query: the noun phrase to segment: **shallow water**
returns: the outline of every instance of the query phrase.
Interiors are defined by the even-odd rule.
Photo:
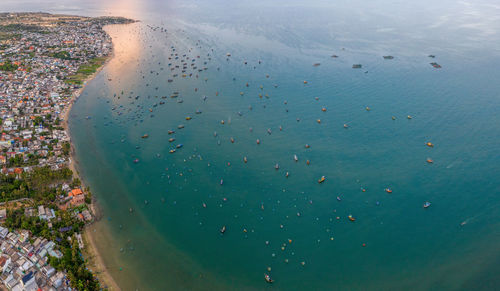
[[[418,289],[454,290],[487,289],[499,286],[493,270],[499,267],[500,250],[495,242],[499,237],[499,164],[500,125],[498,85],[500,8],[488,2],[401,3],[392,1],[360,2],[267,3],[175,2],[138,4],[131,1],[116,7],[114,1],[90,2],[75,11],[90,15],[119,14],[142,19],[142,23],[106,27],[116,44],[115,59],[89,84],[71,111],[70,127],[82,174],[94,192],[105,217],[95,226],[106,264],[124,290],[235,289],[387,290]],[[193,57],[198,68],[208,67],[196,77],[173,76],[167,63],[179,64],[183,54]],[[276,283],[266,284],[262,275],[269,272]],[[167,32],[150,29],[147,25],[166,27]],[[183,146],[172,155],[168,151],[182,142]],[[167,60],[172,53],[179,53],[179,60]],[[436,70],[429,63],[435,61],[444,67]],[[54,12],[70,11],[68,3]],[[426,200],[433,203],[427,210],[421,207]],[[382,55],[394,55],[394,60],[384,60]],[[350,213],[357,219],[353,223],[346,218]],[[223,225],[228,229],[223,235],[218,231]],[[321,176],[327,177],[323,184],[317,182]],[[177,90],[179,98],[168,97]],[[360,62],[362,69],[350,68]]]

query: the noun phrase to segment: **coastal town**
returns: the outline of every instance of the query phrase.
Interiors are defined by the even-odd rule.
[[[97,72],[111,54],[113,49],[111,39],[103,29],[104,25],[131,23],[129,19],[114,17],[93,18],[42,13],[0,13],[0,125],[1,129],[0,146],[0,221],[3,225],[0,229],[0,289],[17,290],[98,290],[106,287],[99,283],[97,275],[88,269],[81,251],[86,247],[81,234],[86,225],[93,222],[95,218],[90,190],[83,186],[72,166],[70,137],[67,128],[67,120],[71,106],[81,92],[85,83]]]

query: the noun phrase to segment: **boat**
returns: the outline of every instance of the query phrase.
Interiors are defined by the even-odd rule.
[[[412,117],[413,116],[409,115],[408,114],[407,119],[412,119]]]
[[[171,135],[169,134],[173,134],[176,132],[173,130],[168,130],[168,134]]]
[[[183,147],[183,144],[179,144],[175,147],[178,149]]]
[[[424,201],[423,208],[427,208],[431,206],[431,203],[428,201],[426,201],[425,203]]]
[[[324,112],[328,111],[327,110],[324,106],[321,110]]]
[[[433,147],[434,146],[431,142],[427,142],[426,145],[429,147]]]
[[[303,83],[305,84],[309,83],[308,82],[304,80]]]
[[[394,57],[390,55],[386,55],[388,56],[383,56],[384,59],[394,59]]]
[[[246,164],[247,162],[247,157],[244,157],[243,160]]]
[[[171,142],[175,141],[175,138],[171,138],[170,137],[169,142]]]
[[[137,163],[139,162],[139,159],[136,159],[132,162]]]
[[[148,138],[150,136],[147,134],[145,134],[141,137],[144,139]]]
[[[233,142],[235,141],[233,137],[230,138],[231,143],[235,143]]]
[[[338,196],[336,197],[337,201],[341,201],[341,200],[340,196]]]
[[[306,143],[305,148],[310,148],[310,146],[311,145],[307,144]]]
[[[348,219],[353,222],[355,221],[355,219],[352,215],[348,215]]]
[[[294,159],[296,163],[298,160],[298,158],[296,154],[294,154]]]
[[[279,165],[277,162],[275,165],[275,169],[278,170],[279,169]]]
[[[433,160],[429,158],[426,160],[428,163],[433,163]]]
[[[184,127],[184,125],[180,124],[182,125],[178,125],[178,129],[183,129]]]
[[[362,65],[360,64],[353,64],[352,67],[353,69],[357,69],[362,68]]]
[[[393,192],[390,188],[387,188],[383,190],[388,193],[389,193],[389,194]]]
[[[435,62],[431,62],[433,63],[430,63],[433,67],[439,69],[437,68],[442,68],[442,66]]]
[[[184,118],[187,120],[191,120],[193,118],[189,116],[188,116]]]
[[[260,140],[258,138],[256,141],[257,144],[260,144]]]
[[[172,149],[168,152],[171,153],[175,153],[176,151],[176,149]]]
[[[313,66],[316,67],[320,66],[322,64],[318,63],[314,63]]]
[[[223,185],[223,179],[220,180],[220,185]]]
[[[220,233],[223,234],[224,234],[226,230],[226,226],[224,226],[220,229]]]
[[[289,178],[287,177],[289,177],[289,172],[286,172],[285,177]]]
[[[318,183],[323,183],[325,180],[326,179],[325,176],[322,176],[318,181]]]
[[[268,274],[264,274],[264,279],[265,277],[266,282],[271,283],[275,282],[274,281]]]
[[[347,126],[349,125],[345,124],[342,126],[347,129],[349,127]]]

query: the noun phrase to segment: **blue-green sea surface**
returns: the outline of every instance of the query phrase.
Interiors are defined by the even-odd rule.
[[[115,45],[115,56],[97,77],[89,83],[71,111],[69,123],[79,170],[97,199],[103,218],[93,226],[103,259],[113,277],[124,290],[493,290],[499,288],[500,239],[500,70],[500,7],[492,1],[369,1],[243,1],[236,3],[221,1],[148,1],[90,1],[82,7],[75,0],[54,7],[53,12],[95,15],[122,15],[142,20],[138,23],[106,27]],[[275,283],[265,283],[264,274],[269,274]],[[432,61],[443,67],[433,68]]]

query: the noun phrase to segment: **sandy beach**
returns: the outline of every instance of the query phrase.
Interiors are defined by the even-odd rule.
[[[120,290],[119,286],[109,273],[100,255],[96,245],[95,239],[91,230],[91,225],[86,225],[83,235],[85,245],[85,249],[83,251],[86,261],[86,266],[97,276],[102,287],[105,287],[109,290]],[[95,73],[89,76],[84,82],[82,87],[73,92],[71,99],[61,114],[63,118],[62,126],[70,137],[71,136],[68,124],[68,121],[72,107],[74,103],[85,89],[87,84],[97,76],[102,70],[114,57],[114,44],[113,49],[110,55],[108,55],[106,60],[102,66],[97,69]],[[88,186],[79,174],[74,147],[72,141],[70,140],[71,147],[68,167],[73,172],[73,176],[81,181],[82,185],[84,188]],[[96,208],[96,201],[94,197],[92,197],[91,211],[96,221],[100,220],[100,216]]]

